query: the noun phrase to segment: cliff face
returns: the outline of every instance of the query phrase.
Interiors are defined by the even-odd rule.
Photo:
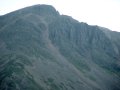
[[[52,6],[46,5],[37,5],[29,7],[4,15],[0,17],[0,90],[120,90],[120,32],[113,32],[105,28],[97,26],[91,26],[85,23],[79,22],[75,20],[71,17],[59,14]]]

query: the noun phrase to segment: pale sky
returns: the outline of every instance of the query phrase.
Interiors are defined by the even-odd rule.
[[[33,5],[38,4],[45,4],[52,5],[61,13],[59,14],[63,14],[71,16],[75,19],[76,19],[81,22],[85,22],[89,24],[90,25],[96,25],[108,28],[114,31],[119,31],[120,33],[120,0],[0,0],[0,15],[3,15],[10,12],[24,7]]]

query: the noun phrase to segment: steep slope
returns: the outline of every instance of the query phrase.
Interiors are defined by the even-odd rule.
[[[90,26],[85,23],[79,22],[68,16],[60,15],[52,6],[48,5],[37,5],[29,7],[10,13],[0,17],[0,90],[120,90],[120,42],[119,44],[120,38],[120,33],[107,30],[107,29],[96,26]]]

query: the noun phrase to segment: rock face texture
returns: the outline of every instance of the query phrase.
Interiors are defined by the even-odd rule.
[[[36,6],[27,7],[22,9],[5,15],[0,17],[0,90],[120,90],[120,33],[111,31],[105,28],[97,26],[91,26],[85,23],[79,22],[71,17],[64,15],[60,15],[52,6],[48,5],[34,5]]]

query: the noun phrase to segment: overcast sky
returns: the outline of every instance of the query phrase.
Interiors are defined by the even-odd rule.
[[[68,15],[73,17],[75,19],[79,20],[81,22],[85,22],[91,25],[97,25],[108,28],[115,31],[119,31],[120,33],[120,0],[0,0],[0,15],[3,15],[10,12],[24,7],[33,5],[38,4],[47,4],[52,5],[62,14]]]

